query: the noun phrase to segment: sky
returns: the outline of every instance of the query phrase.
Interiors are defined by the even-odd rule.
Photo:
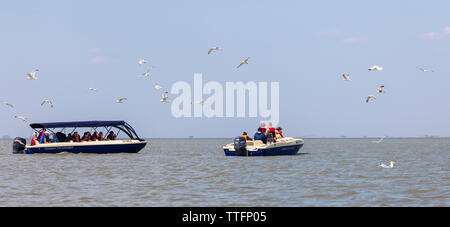
[[[14,109],[0,103],[0,135],[29,137],[32,132],[28,124],[35,122],[77,121],[86,120],[124,120],[131,124],[140,136],[149,138],[186,137],[235,137],[246,131],[252,134],[264,118],[259,117],[209,118],[176,118],[171,114],[171,103],[160,103],[161,92],[152,87],[158,82],[167,92],[175,82],[184,81],[193,86],[195,73],[202,73],[204,83],[214,81],[225,86],[225,82],[279,82],[280,125],[287,136],[304,137],[370,137],[393,136],[405,137],[429,135],[450,136],[450,63],[450,1],[266,1],[262,0],[232,1],[137,1],[86,1],[82,0],[52,1],[17,1],[2,2],[0,9],[0,100],[14,104]],[[366,104],[365,97],[375,93],[379,85],[384,85],[386,93]],[[26,80],[26,74],[37,68],[37,80]],[[383,67],[383,71],[371,72],[366,69],[374,64]],[[41,106],[42,99],[51,99],[56,107]],[[151,67],[151,78],[136,77]],[[249,64],[237,69],[237,65],[246,57],[250,57]],[[208,56],[208,48],[219,46],[223,49]],[[29,118],[25,123],[13,117],[20,114]],[[142,66],[136,64],[141,57],[150,62]],[[434,72],[423,73],[417,67],[431,68]],[[351,82],[341,80],[344,73],[350,74]],[[129,99],[118,105],[115,100],[121,96]],[[93,86],[99,90],[92,94],[86,90]],[[177,95],[169,94],[169,99],[175,99]]]

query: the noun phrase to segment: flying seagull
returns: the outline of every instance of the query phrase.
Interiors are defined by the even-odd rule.
[[[249,64],[248,63],[249,58],[247,58],[241,62],[237,67],[238,68],[239,68],[245,64]]]
[[[150,77],[150,72],[148,69],[147,71],[138,76],[139,77]]]
[[[159,90],[163,88],[163,87],[158,84],[155,84],[154,87],[155,89]]]
[[[95,88],[88,88],[88,91],[97,91],[97,89]]]
[[[435,72],[433,70],[429,70],[422,68],[419,67],[419,70],[423,72]]]
[[[26,121],[26,118],[22,116],[14,116],[14,117],[23,121]]]
[[[343,80],[346,81],[350,81],[350,74],[343,74],[342,77],[343,75]]]
[[[36,73],[37,71],[38,73],[39,69],[36,69],[31,72],[27,74],[27,79],[30,80],[37,80]]]
[[[390,161],[390,165],[385,165],[387,164],[381,163],[380,162],[379,167],[391,169],[395,167],[394,166],[395,162],[394,161]]]
[[[168,92],[167,91],[162,94],[162,99],[159,101],[163,102],[168,103],[170,102],[168,99]]]
[[[222,49],[221,48],[217,46],[218,47],[213,47],[209,49],[208,54],[208,55],[212,53],[213,51],[217,51]]]
[[[384,140],[385,136],[382,137],[382,138],[376,141],[372,141],[372,143],[377,143],[378,144],[382,142]]]
[[[124,100],[127,100],[127,98],[120,98],[116,100],[116,103],[123,103]]]
[[[12,107],[10,108],[14,108],[15,107],[11,104],[5,101],[2,102],[7,106]]]
[[[376,99],[376,96],[373,95],[369,95],[366,100],[366,104],[367,103],[369,102],[371,98]]]
[[[385,92],[383,90],[384,86],[385,85],[382,85],[378,87],[377,92],[377,93],[381,94]]]
[[[54,107],[52,101],[47,99],[43,100],[43,102],[41,103],[41,107],[42,106],[47,103],[50,104],[51,108],[53,108]]]
[[[138,63],[141,67],[142,65],[147,63],[148,62],[144,59],[140,59],[138,62]]]
[[[379,66],[375,65],[367,69],[370,71],[379,71],[383,70],[383,68]]]

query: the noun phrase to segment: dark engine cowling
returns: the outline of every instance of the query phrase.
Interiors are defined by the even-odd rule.
[[[25,147],[26,149],[26,139],[18,137],[14,139],[13,148],[13,153],[24,153]]]
[[[237,153],[238,156],[248,156],[248,152],[246,148],[246,139],[243,137],[236,137],[234,141],[234,148]]]

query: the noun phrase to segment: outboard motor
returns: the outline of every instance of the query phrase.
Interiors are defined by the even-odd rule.
[[[234,141],[234,148],[237,153],[238,156],[248,156],[248,152],[246,148],[246,139],[244,137],[238,136],[240,137],[236,137]]]
[[[17,154],[24,153],[24,151],[26,147],[26,139],[18,137],[14,139],[13,148],[13,153]]]

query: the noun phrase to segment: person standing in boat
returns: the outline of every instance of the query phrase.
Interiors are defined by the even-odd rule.
[[[261,123],[259,128],[260,128],[262,133],[265,134],[266,134],[266,130],[267,131],[265,123],[261,122],[263,123]]]
[[[46,131],[44,131],[39,142],[40,144],[44,144],[49,143],[49,138],[50,140],[49,136],[49,133]]]
[[[262,132],[262,128],[260,128],[262,127],[258,128],[258,130],[255,134],[254,136],[254,140],[260,140],[265,144],[267,144],[267,139],[266,135]]]

